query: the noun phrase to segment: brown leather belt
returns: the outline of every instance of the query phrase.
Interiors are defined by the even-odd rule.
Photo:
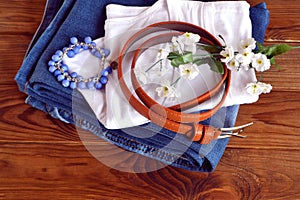
[[[158,103],[145,92],[139,83],[135,75],[134,71],[137,59],[148,47],[158,44],[171,41],[172,36],[177,35],[181,32],[192,32],[201,36],[200,42],[212,45],[221,45],[216,38],[202,28],[189,23],[173,21],[167,21],[153,24],[137,32],[125,43],[119,56],[118,78],[122,91],[132,107],[142,115],[150,120],[154,123],[171,131],[185,135],[193,141],[197,141],[203,144],[207,144],[221,136],[222,130],[211,126],[198,123],[210,117],[217,112],[224,102],[229,91],[231,77],[231,73],[223,63],[224,73],[219,83],[211,90],[196,98],[180,104],[169,107],[165,107]],[[222,98],[218,104],[210,110],[201,113],[193,114],[183,113],[182,111],[193,107],[207,100],[223,89],[225,87]],[[131,92],[123,74],[124,58],[129,50],[131,51],[130,55],[133,53],[132,63],[130,72],[132,84],[136,94],[136,96]],[[129,49],[139,40],[148,35],[156,32],[160,30],[169,30],[172,32],[165,33],[151,37],[145,41],[133,51]]]

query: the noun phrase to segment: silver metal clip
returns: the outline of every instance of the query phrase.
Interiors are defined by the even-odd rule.
[[[251,123],[250,123],[243,125],[235,127],[229,128],[220,128],[219,130],[222,132],[220,136],[218,136],[218,139],[222,139],[226,138],[235,137],[245,138],[247,136],[243,135],[240,135],[240,133],[243,133],[245,128],[246,128],[254,124],[252,121]],[[231,131],[236,131],[234,132]]]

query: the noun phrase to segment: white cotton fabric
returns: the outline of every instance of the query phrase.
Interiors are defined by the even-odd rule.
[[[251,21],[249,17],[249,4],[244,1],[208,2],[173,0],[160,0],[150,7],[131,7],[112,4],[108,5],[106,9],[107,13],[107,19],[105,23],[105,37],[95,40],[98,47],[104,47],[110,49],[111,53],[107,60],[115,60],[118,56],[123,46],[129,37],[139,30],[151,24],[163,21],[181,21],[191,23],[199,26],[208,31],[217,38],[219,34],[225,38],[227,45],[231,45],[237,50],[240,40],[250,38],[252,29]],[[149,122],[150,121],[133,109],[124,96],[118,85],[117,71],[113,71],[113,74],[109,75],[109,79],[105,90],[79,90],[83,95],[100,121],[106,128],[113,129],[117,129],[135,126]],[[147,86],[143,88],[158,102],[168,106],[182,102],[202,94],[215,85],[218,81],[219,75],[210,71],[207,65],[201,68],[201,75],[191,82],[186,82],[182,81],[178,89],[182,95],[177,101],[164,100],[156,95],[154,91],[156,87]],[[237,104],[254,103],[259,97],[248,94],[245,88],[248,83],[257,81],[253,70],[244,71],[242,70],[238,72],[232,72],[232,80],[229,94],[223,106],[228,106]],[[87,51],[83,51],[72,58],[65,58],[64,62],[68,65],[71,71],[75,71],[79,74],[85,77],[93,76],[98,73],[100,61]],[[141,68],[146,69],[158,53],[150,50],[142,54],[137,63]],[[212,108],[218,103],[222,96],[222,91],[220,94],[196,107],[187,111],[190,112]],[[129,72],[130,63],[127,63],[128,68],[124,72]],[[155,81],[160,82],[159,78]],[[130,81],[128,83],[130,87]]]

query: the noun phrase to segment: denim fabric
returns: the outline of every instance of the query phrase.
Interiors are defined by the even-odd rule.
[[[99,123],[94,121],[95,117],[89,107],[80,93],[61,86],[48,70],[47,64],[54,51],[63,47],[67,44],[70,36],[76,36],[81,39],[86,36],[90,36],[93,38],[98,38],[104,36],[105,6],[110,3],[135,6],[148,6],[153,4],[156,0],[128,0],[125,2],[122,0],[109,0],[105,1],[101,0],[92,1],[76,0],[70,0],[60,1],[48,0],[43,21],[35,35],[32,41],[27,54],[21,67],[15,78],[18,84],[20,90],[28,94],[26,102],[36,108],[48,113],[53,117],[58,118],[66,123],[70,122],[90,131],[102,138],[115,144],[127,150],[156,159],[173,166],[196,171],[213,171],[217,165],[225,149],[228,139],[219,140],[210,145],[201,145],[195,142],[191,143],[186,137],[164,129],[160,130],[157,126],[151,123],[137,127],[119,130],[107,130]],[[253,25],[253,37],[262,44],[269,18],[269,14],[264,3],[251,8],[250,12]],[[230,127],[234,125],[239,106],[238,105],[220,109],[218,113],[203,123],[218,126]],[[139,134],[143,134],[157,132],[158,129],[160,134],[155,134],[151,137],[139,137]],[[183,155],[178,154],[179,148],[187,148]],[[167,147],[171,140],[176,144],[173,148]]]
[[[62,0],[57,0],[55,4],[52,3],[52,1],[47,1],[46,4],[43,17],[41,22],[32,39],[31,42],[28,47],[27,51],[25,55],[26,56],[35,44],[38,38],[39,38],[49,25],[63,4],[64,1]]]
[[[252,22],[252,28],[253,26],[252,33],[253,37],[259,42],[264,44],[264,40],[266,29],[269,23],[269,19],[270,15],[268,9],[267,11],[266,3],[260,3],[255,6],[250,8],[250,18]]]

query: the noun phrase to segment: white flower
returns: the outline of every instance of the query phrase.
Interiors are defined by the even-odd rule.
[[[167,44],[166,48],[159,48],[158,51],[157,55],[158,59],[166,59],[170,52],[170,46],[168,45]]]
[[[173,51],[177,51],[181,54],[183,53],[184,47],[184,43],[180,40],[177,38],[179,37],[173,36],[171,42],[172,40],[173,47]]]
[[[174,97],[178,97],[177,92],[176,94],[176,90],[173,85],[172,87],[170,83],[170,82],[166,80],[163,80],[160,87],[157,87],[155,91],[157,92],[158,96],[163,97],[169,97],[173,98]]]
[[[179,68],[181,77],[186,78],[190,80],[192,80],[197,76],[198,76],[200,72],[199,71],[199,70],[196,64],[190,63],[185,64],[179,65]]]
[[[261,82],[257,82],[255,83],[251,83],[247,84],[246,89],[249,94],[255,95],[259,95],[263,93],[269,93],[271,91],[272,87],[270,84],[268,84]]]
[[[255,54],[252,59],[252,67],[256,69],[258,71],[262,72],[269,69],[271,65],[270,61],[267,57],[266,55],[259,53],[257,54]]]
[[[228,63],[227,64],[227,68],[231,70],[238,71],[239,69],[240,64],[238,60],[234,58]]]
[[[255,42],[254,38],[249,38],[245,40],[242,40],[240,44],[240,48],[241,50],[246,49],[251,51],[256,48],[256,40]]]
[[[187,32],[183,34],[179,36],[178,35],[178,40],[180,40],[183,44],[188,46],[191,45],[195,44],[195,43],[199,42],[200,38],[201,37],[197,34],[192,33],[188,32]]]
[[[148,74],[144,71],[136,68],[135,67],[134,72],[137,78],[140,82],[142,84],[147,84],[148,82],[148,78],[149,80]]]
[[[200,38],[201,37],[197,34],[187,32],[177,37],[175,36],[173,36],[172,41],[174,50],[176,51],[176,50],[180,52],[178,53],[182,53],[185,51],[189,51],[193,53],[197,52],[196,51],[196,43],[199,42]]]
[[[220,52],[220,55],[224,58],[221,58],[221,61],[225,63],[227,63],[231,61],[233,59],[234,55],[234,51],[232,46],[228,46],[230,47],[225,47],[225,49]]]
[[[272,86],[269,84],[268,84],[261,82],[256,83],[261,87],[262,91],[262,93],[267,94],[265,93],[270,93],[271,89],[272,91]]]
[[[261,87],[256,83],[248,83],[246,86],[246,90],[249,94],[256,95],[260,95],[262,92]]]
[[[248,50],[249,49],[245,49],[241,51],[235,56],[235,57],[238,62],[247,70],[249,69],[249,66],[252,60],[254,53]]]

